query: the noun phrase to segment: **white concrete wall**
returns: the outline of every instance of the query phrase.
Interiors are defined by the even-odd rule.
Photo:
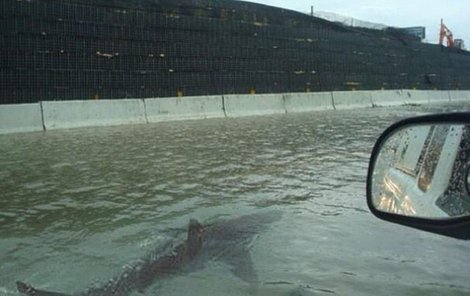
[[[288,113],[303,112],[317,111],[326,110],[334,110],[332,92],[324,92],[322,93],[297,93],[285,94],[284,97],[285,108]]]
[[[342,91],[340,92],[333,92],[333,96],[334,106],[336,110],[349,109],[364,108],[373,106],[372,100],[372,96],[370,91]]]
[[[209,96],[205,97],[191,97],[169,98],[144,99],[148,122],[154,122],[178,120],[196,119],[215,118],[225,117],[222,101],[222,96]]]
[[[462,91],[456,90],[454,91],[449,91],[450,97],[451,102],[455,102],[464,101],[470,100],[470,91]]]
[[[41,108],[39,103],[35,103],[33,104],[5,105],[0,105],[0,134],[17,133],[24,132],[43,131],[43,125],[42,121]]]
[[[402,90],[382,90],[378,91],[375,91],[371,94],[371,98],[373,105],[377,107],[396,106],[403,105],[407,102],[405,102],[404,94]]]
[[[129,100],[107,100],[85,101],[70,101],[42,102],[43,110],[44,122],[46,129],[55,129],[70,128],[92,126],[104,126],[130,124],[139,124],[146,123],[144,103],[142,99]]]
[[[286,113],[284,102],[282,94],[269,94],[267,95],[228,95],[224,96],[225,109],[227,117],[253,116],[256,115],[281,114]]]
[[[450,95],[449,91],[439,90],[429,90],[431,91],[426,91],[426,94],[429,101],[429,103],[446,103],[450,102]]]
[[[410,90],[406,89],[408,90],[403,90],[405,104],[427,104],[430,102],[428,96],[427,91],[421,90]]]

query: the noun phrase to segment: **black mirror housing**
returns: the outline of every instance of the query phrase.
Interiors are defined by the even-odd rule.
[[[406,119],[392,125],[381,135],[375,145],[370,159],[367,180],[367,199],[368,207],[375,216],[383,220],[438,234],[465,240],[470,239],[470,194],[469,190],[470,152],[470,113],[452,113],[422,116]]]

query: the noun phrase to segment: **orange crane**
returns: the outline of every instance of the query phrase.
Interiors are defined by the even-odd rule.
[[[441,19],[440,35],[439,42],[440,45],[443,45],[444,38],[448,39],[447,40],[447,47],[452,48],[456,47],[455,46],[455,44],[452,31],[445,26],[443,22],[443,19]]]
[[[439,43],[442,47],[443,43],[445,37],[447,40],[447,47],[452,48],[456,48],[461,50],[465,50],[465,45],[464,40],[460,39],[454,39],[452,31],[443,23],[443,19],[441,19],[441,23],[440,34]]]

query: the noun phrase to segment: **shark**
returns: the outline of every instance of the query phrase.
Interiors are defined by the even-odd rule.
[[[194,272],[205,267],[206,263],[210,261],[222,261],[228,265],[233,275],[250,284],[258,283],[258,278],[254,266],[250,250],[255,239],[271,224],[281,219],[281,211],[271,211],[245,215],[232,219],[215,221],[204,225],[195,219],[190,219],[186,237],[181,243],[170,242],[158,248],[145,257],[128,267],[120,274],[102,285],[86,289],[82,292],[69,294],[38,289],[27,283],[20,281],[16,282],[17,290],[22,294],[30,296],[127,296],[136,291],[143,293],[150,286],[160,279],[184,273]]]

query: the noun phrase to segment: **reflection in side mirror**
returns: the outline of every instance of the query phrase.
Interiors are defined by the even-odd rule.
[[[424,124],[420,123],[404,125],[390,132],[379,145],[375,160],[372,160],[368,182],[369,191],[368,195],[369,203],[378,211],[403,216],[439,220],[466,216],[470,216],[469,174],[470,166],[470,125],[437,122]]]

